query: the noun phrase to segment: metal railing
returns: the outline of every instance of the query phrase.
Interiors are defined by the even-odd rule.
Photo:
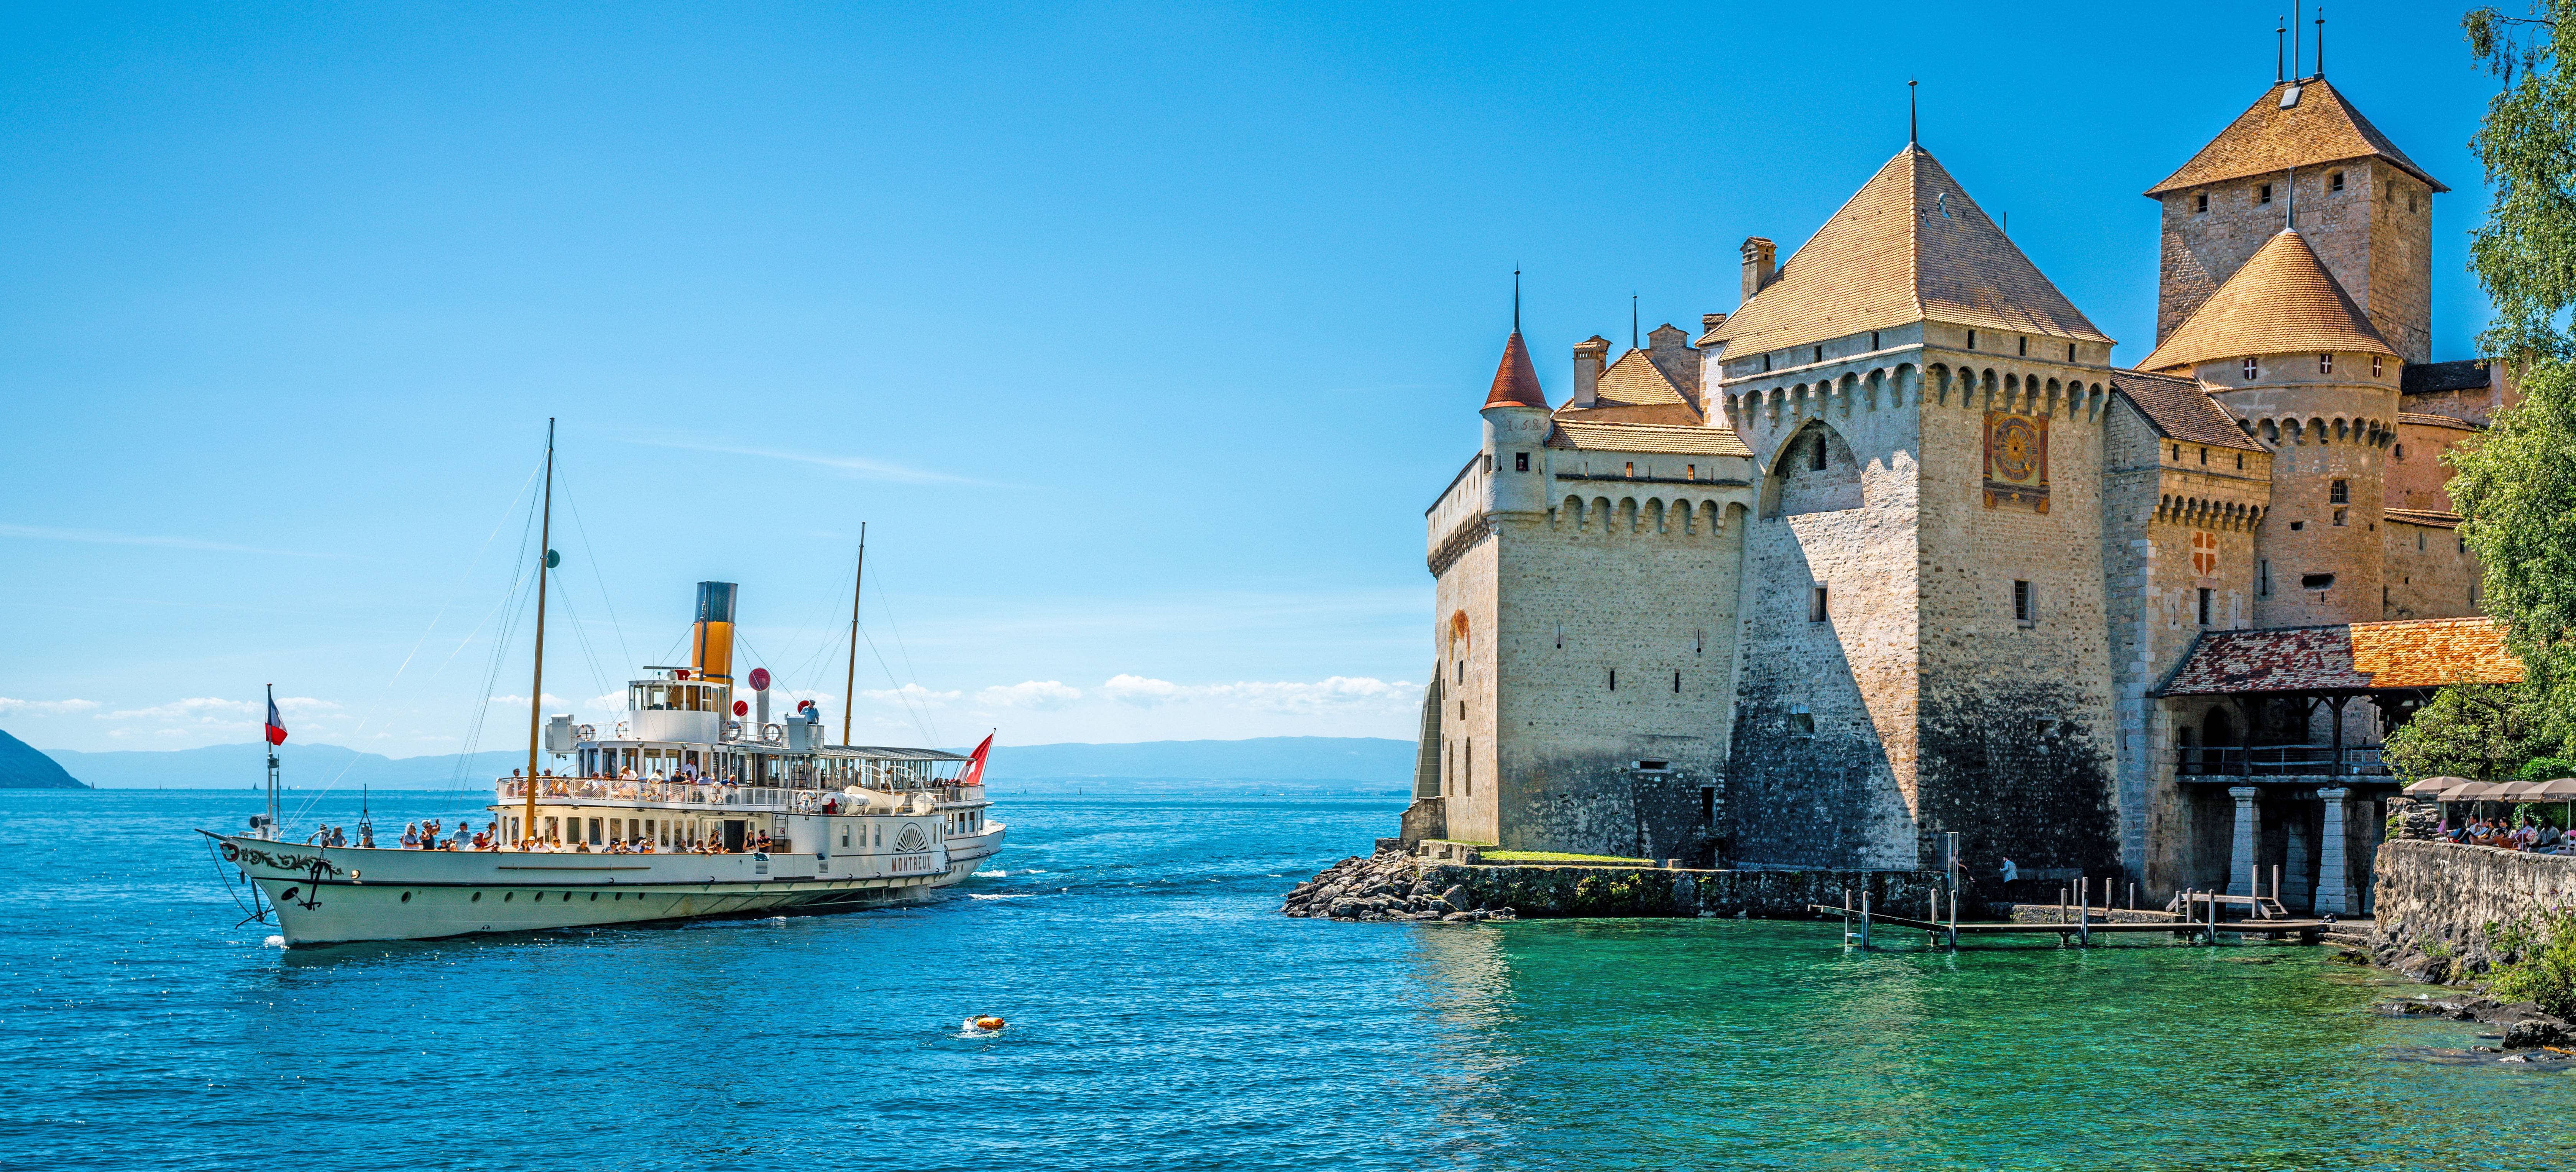
[[[798,813],[821,812],[828,802],[845,809],[852,804],[840,790],[789,786],[731,785],[709,782],[686,782],[539,776],[537,794],[539,801],[606,800]],[[924,795],[934,802],[982,800],[983,787],[936,786],[918,790],[865,790],[867,794],[898,803],[914,793]],[[496,783],[495,794],[500,802],[525,801],[528,778],[502,778]]]
[[[2186,746],[2178,750],[2177,774],[2188,776],[2359,776],[2375,777],[2391,775],[2380,745],[2345,746],[2339,750],[2329,746],[2287,745],[2245,747],[2223,746]]]

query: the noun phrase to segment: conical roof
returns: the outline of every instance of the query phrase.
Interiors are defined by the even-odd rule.
[[[2144,193],[2153,199],[2175,190],[2325,163],[2367,157],[2384,158],[2425,182],[2437,193],[2449,190],[2406,156],[2322,77],[2299,83],[2277,83],[2174,174]],[[2300,85],[2298,101],[2285,110],[2280,103],[2292,84]]]
[[[2107,338],[2028,260],[1929,153],[1911,144],[1884,166],[1806,241],[1769,282],[1710,335],[1737,353],[1780,349],[1927,320],[2000,331],[2109,342]]]
[[[1503,406],[1524,406],[1544,409],[1548,406],[1532,362],[1519,331],[1515,329],[1510,335],[1485,406],[1489,408]]]
[[[2288,353],[2367,352],[2403,358],[2374,329],[2360,308],[2331,276],[2300,233],[2287,229],[2273,236],[2190,317],[2137,366],[2146,371],[2186,370],[2202,363],[2245,356]]]

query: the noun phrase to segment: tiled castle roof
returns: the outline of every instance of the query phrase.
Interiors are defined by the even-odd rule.
[[[2022,254],[1929,153],[1911,145],[1888,162],[1782,265],[1775,277],[1702,341],[1725,341],[1733,354],[1776,350],[1929,319],[1983,329],[2108,342],[2107,338]]]
[[[1725,428],[1589,422],[1560,418],[1548,442],[1549,446],[1569,450],[1687,454],[1750,457],[1753,453],[1733,430]]]
[[[2321,77],[2302,83],[2298,102],[2285,110],[2280,105],[2289,82],[2277,83],[2179,170],[2144,194],[2158,198],[2171,191],[2335,161],[2367,157],[2385,158],[2426,183],[2436,192],[2449,190],[2406,156]]]
[[[1688,401],[1681,388],[1654,363],[1646,350],[1633,348],[1603,371],[1596,382],[1596,396],[1603,406],[1638,406],[1684,403]]]
[[[2160,436],[2168,440],[2247,451],[2269,451],[2239,428],[2234,416],[2193,380],[2129,370],[2115,370],[2111,381],[2122,397],[2136,407]]]
[[[2285,230],[2273,236],[2193,314],[2137,365],[2147,371],[2185,371],[2201,363],[2245,356],[2294,353],[2367,352],[2403,359],[2380,335],[2296,230]]]
[[[1510,335],[1485,406],[1489,408],[1501,406],[1526,406],[1544,409],[1547,403],[1533,364],[1519,331],[1515,329]]]
[[[2521,680],[2524,668],[2504,647],[2501,629],[2486,617],[2473,617],[2263,630],[2215,631],[2200,636],[2180,667],[2157,694],[2167,696],[2422,688],[2454,683],[2507,683]]]

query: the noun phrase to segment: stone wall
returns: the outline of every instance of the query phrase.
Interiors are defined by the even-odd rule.
[[[2358,159],[2327,167],[2300,170],[2295,181],[2299,228],[2330,273],[2409,362],[2429,362],[2431,189],[2400,169],[2373,159]],[[2176,191],[2162,197],[2162,248],[2157,340],[2169,336],[2267,241],[2287,226],[2291,197],[2287,174],[2266,174]],[[2333,190],[2338,173],[2344,181],[2342,190]]]
[[[2383,615],[2388,620],[2466,617],[2480,613],[2475,603],[2482,567],[2475,555],[2464,548],[2456,524],[2422,524],[2391,517],[2384,526],[2385,571]]]
[[[2389,508],[2448,513],[2456,510],[2446,488],[2452,470],[2441,459],[2447,452],[2479,434],[2472,428],[2441,423],[2423,423],[2400,418],[2385,477],[2386,503]],[[2414,400],[2425,396],[2404,396],[2400,410],[2410,414],[2422,414]]]
[[[2396,839],[2378,847],[2374,943],[2381,963],[2437,979],[2467,979],[2483,973],[2496,960],[2487,929],[2552,908],[2576,907],[2576,857],[2538,855],[2439,841]]]
[[[1478,907],[1511,907],[1521,918],[1742,916],[1775,919],[1816,919],[1808,905],[1839,905],[1848,891],[1857,905],[1860,891],[1869,891],[1873,911],[1923,918],[1930,900],[1943,890],[1939,872],[1864,871],[1708,870],[1566,866],[1437,864],[1422,866],[1422,874],[1440,888],[1465,886]],[[1963,903],[1962,919],[1978,914]]]

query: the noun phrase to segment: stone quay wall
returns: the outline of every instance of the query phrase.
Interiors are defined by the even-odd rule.
[[[2376,908],[2372,947],[2375,961],[2419,979],[2435,982],[2470,980],[2483,974],[2496,960],[2488,935],[2488,926],[2504,924],[2551,909],[2576,906],[2576,857],[2539,855],[2439,841],[2396,839],[2381,844],[2377,856]]]
[[[1521,865],[1426,863],[1420,873],[1436,887],[1464,886],[1477,907],[1512,908],[1520,918],[1618,917],[1737,917],[1780,919],[1815,919],[1808,905],[1839,906],[1848,891],[1857,907],[1861,892],[1868,891],[1872,912],[1922,918],[1943,888],[1940,872],[1800,870],[1711,870],[1565,865]],[[1963,904],[1963,918],[1977,913]]]

